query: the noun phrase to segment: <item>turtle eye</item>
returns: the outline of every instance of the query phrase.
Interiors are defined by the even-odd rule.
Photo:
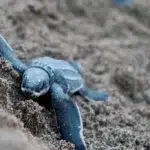
[[[42,90],[42,86],[43,86],[42,82],[40,83],[37,85],[36,84],[35,92],[40,92]]]
[[[39,88],[40,90],[44,88],[44,82],[41,82]]]
[[[45,82],[41,81],[43,82],[40,81],[37,87],[36,92],[42,92],[40,91],[44,90],[45,86]]]
[[[25,78],[23,78],[22,83],[22,87],[25,88],[26,88],[26,82]]]

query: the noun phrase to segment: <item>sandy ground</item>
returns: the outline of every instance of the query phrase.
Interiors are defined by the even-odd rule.
[[[87,84],[94,89],[108,91],[111,96],[111,100],[107,103],[99,102],[89,102],[78,96],[72,98],[77,101],[81,111],[83,119],[84,131],[85,140],[88,146],[88,150],[150,150],[150,79],[149,75],[150,69],[150,18],[150,4],[149,0],[136,0],[132,7],[122,9],[116,8],[106,0],[84,0],[76,5],[69,5],[69,10],[65,4],[65,0],[61,1],[60,5],[56,5],[56,1],[52,0],[0,0],[0,32],[9,42],[16,52],[20,59],[25,60],[41,56],[47,56],[64,59],[75,60],[81,63],[85,68],[84,73]],[[57,123],[55,113],[51,106],[46,105],[49,98],[43,97],[35,102],[31,99],[27,99],[21,92],[20,87],[21,79],[17,73],[11,67],[7,62],[1,59],[0,64],[0,150],[66,150],[73,150],[73,145],[62,140]],[[43,107],[45,104],[47,108]]]

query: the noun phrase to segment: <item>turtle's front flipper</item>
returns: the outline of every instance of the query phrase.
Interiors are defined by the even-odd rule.
[[[89,88],[85,87],[83,87],[83,88],[79,90],[79,94],[83,96],[84,97],[89,100],[100,101],[107,101],[109,97],[108,93],[104,92],[101,92],[95,91]]]
[[[58,85],[59,84],[54,83],[51,88],[52,104],[52,105],[55,110],[58,122],[60,127],[60,131],[64,140],[65,140],[74,144],[76,150],[86,150],[86,147],[83,136],[83,127],[82,120],[78,106],[74,103],[68,95],[69,94],[64,93],[63,89]]]
[[[26,69],[27,68],[26,65],[21,62],[16,56],[12,48],[11,47],[3,37],[4,36],[0,35],[0,57],[3,57],[11,63],[14,69],[16,69],[19,73],[23,73]]]

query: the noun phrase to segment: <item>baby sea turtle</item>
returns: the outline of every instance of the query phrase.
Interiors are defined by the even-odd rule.
[[[4,38],[0,34],[0,55],[10,62],[14,69],[18,71],[22,77],[21,89],[24,94],[32,98],[36,98],[45,94],[49,92],[51,99],[52,106],[54,107],[59,125],[61,134],[64,140],[68,141],[74,144],[76,150],[86,150],[86,146],[83,135],[83,127],[82,120],[79,109],[75,102],[72,102],[71,95],[75,94],[79,94],[83,96],[88,100],[101,101],[106,101],[108,98],[108,94],[104,92],[100,92],[94,91],[85,86],[83,77],[82,72],[81,65],[75,62],[71,61],[67,61],[55,59],[48,57],[37,58],[24,63],[16,57],[15,53],[11,47]]]
[[[113,0],[113,2],[114,2],[116,6],[122,7],[131,6],[133,4],[134,0]]]

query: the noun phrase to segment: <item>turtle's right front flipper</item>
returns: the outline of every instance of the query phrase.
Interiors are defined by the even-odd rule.
[[[18,72],[22,74],[27,68],[27,66],[22,62],[18,59],[13,50],[6,40],[4,39],[2,35],[0,35],[0,57],[3,57],[11,63],[14,69],[18,71]]]

